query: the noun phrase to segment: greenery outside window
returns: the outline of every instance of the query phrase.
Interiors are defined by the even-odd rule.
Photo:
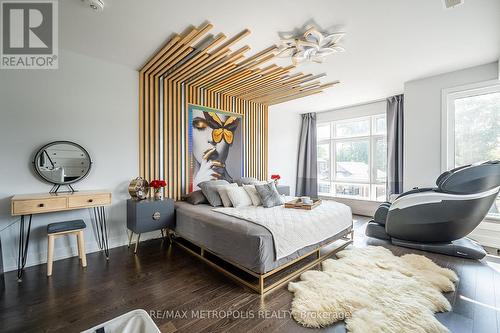
[[[443,171],[457,167],[489,160],[500,160],[500,85],[499,81],[493,81],[445,90],[443,92],[443,117],[442,122],[443,126],[442,149],[443,153],[442,166]],[[500,196],[493,205],[487,218],[500,220]]]
[[[387,141],[386,118],[385,114],[321,123],[317,124],[318,172],[318,190],[320,196],[333,196],[376,201],[386,201]]]

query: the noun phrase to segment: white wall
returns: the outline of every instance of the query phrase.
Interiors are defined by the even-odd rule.
[[[268,169],[269,175],[277,173],[281,175],[280,185],[290,185],[290,191],[291,195],[295,194],[297,170],[298,152],[301,124],[301,115],[287,110],[271,107],[269,113],[269,126],[268,130],[269,138],[268,144],[269,158]]]
[[[441,172],[441,95],[443,89],[454,87],[462,85],[496,79],[498,75],[498,62],[483,65],[412,81],[406,82],[404,92],[405,97],[404,162],[404,190],[417,186],[421,187],[434,186],[434,182]]]
[[[54,140],[67,140],[79,143],[89,151],[94,163],[89,177],[74,186],[78,189],[110,189],[113,193],[113,204],[108,210],[108,219],[110,246],[126,245],[126,203],[128,182],[138,174],[138,73],[133,69],[62,50],[60,54],[60,70],[1,70],[0,78],[0,225],[5,271],[16,269],[18,232],[18,219],[10,216],[10,197],[15,194],[25,193],[48,192],[51,186],[38,179],[32,172],[31,160],[33,152],[42,145]],[[46,261],[46,227],[48,223],[82,217],[87,222],[86,239],[87,253],[97,250],[87,209],[61,213],[34,215],[27,265],[32,265]],[[56,241],[56,259],[76,254],[75,241],[62,238]]]
[[[334,121],[352,118],[362,117],[386,113],[386,108],[387,104],[385,100],[370,103],[362,104],[336,109],[329,111],[321,112],[317,114],[317,123],[323,122]]]

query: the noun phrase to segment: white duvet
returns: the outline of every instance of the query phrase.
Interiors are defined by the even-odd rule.
[[[216,208],[212,210],[261,225],[270,231],[273,236],[276,260],[283,258],[305,247],[319,243],[339,233],[352,225],[352,213],[350,207],[343,204],[332,201],[323,201],[321,205],[311,210],[305,210],[286,208],[279,206],[267,208],[261,206]]]

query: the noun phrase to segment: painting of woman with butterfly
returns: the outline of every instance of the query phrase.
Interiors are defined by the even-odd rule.
[[[205,107],[193,105],[189,105],[190,163],[190,191],[198,190],[198,184],[204,181],[221,179],[232,182],[233,178],[241,177],[243,163],[242,158],[242,146],[241,115],[236,114]]]

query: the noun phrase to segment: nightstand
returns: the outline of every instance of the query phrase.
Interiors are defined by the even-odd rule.
[[[175,216],[174,201],[171,199],[165,199],[159,200],[149,199],[141,200],[127,199],[127,227],[131,232],[129,239],[129,247],[130,247],[134,233],[138,235],[135,245],[134,253],[136,253],[140,239],[141,233],[159,230],[163,233],[163,229],[167,229],[167,235],[169,234],[169,230],[173,230],[175,223]]]
[[[278,193],[283,194],[289,196],[290,194],[290,186],[284,185],[278,185],[276,186]]]

